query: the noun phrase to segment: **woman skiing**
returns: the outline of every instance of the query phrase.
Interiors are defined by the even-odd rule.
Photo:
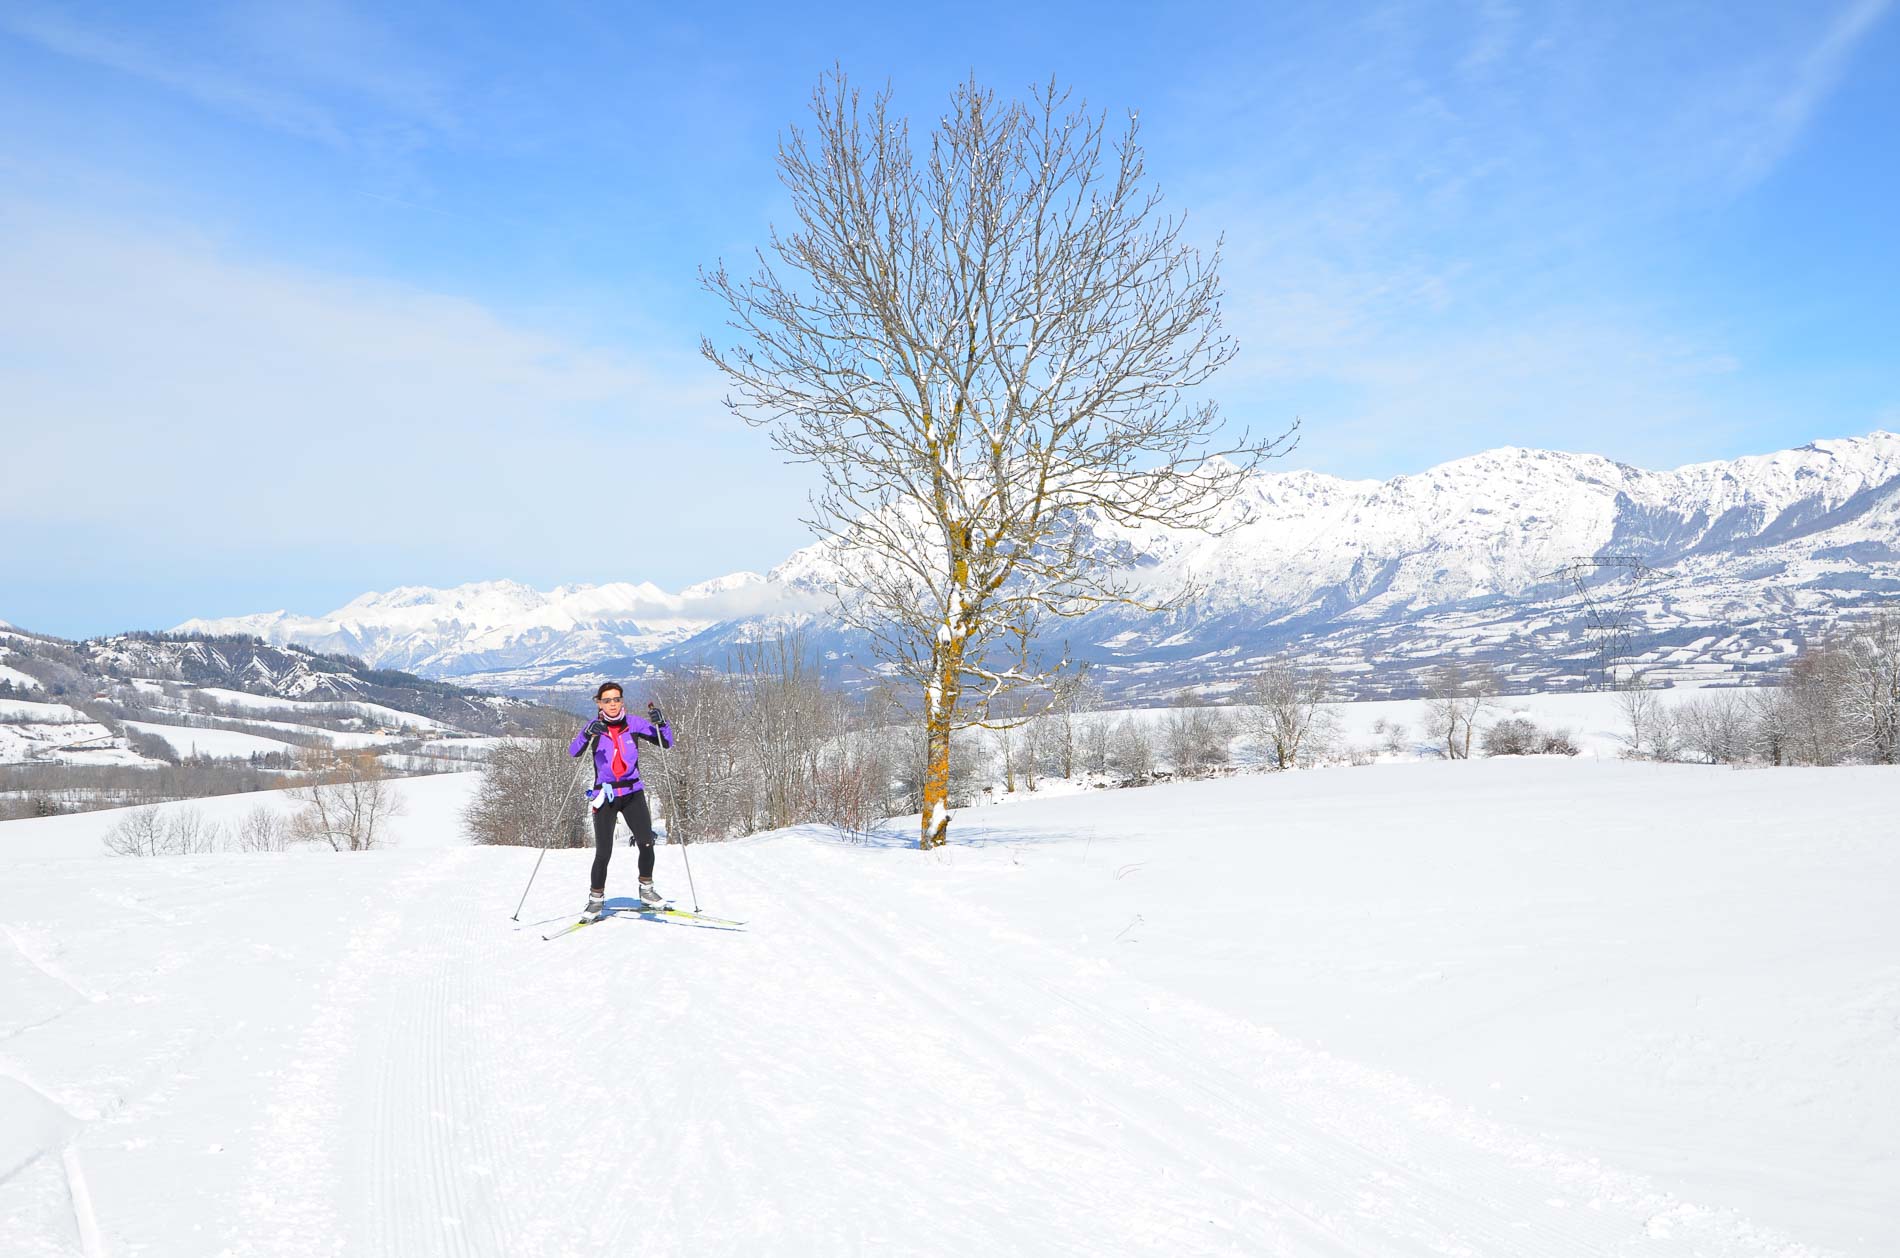
[[[639,899],[654,906],[665,903],[653,884],[655,834],[638,767],[638,741],[645,740],[669,749],[673,737],[658,708],[649,701],[646,718],[630,717],[624,709],[622,686],[608,681],[596,690],[598,717],[580,730],[570,745],[569,756],[579,756],[592,745],[596,785],[587,794],[592,809],[596,851],[585,915],[591,919],[603,913],[605,877],[613,849],[616,816],[624,814],[639,852]]]

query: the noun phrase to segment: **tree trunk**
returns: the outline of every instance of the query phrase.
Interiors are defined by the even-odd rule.
[[[926,698],[926,755],[921,818],[920,850],[946,845],[950,815],[948,806],[952,721],[959,695],[961,641],[953,639],[940,645],[936,660],[938,667],[935,694]]]

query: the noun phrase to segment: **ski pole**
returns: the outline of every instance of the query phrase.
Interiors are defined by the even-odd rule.
[[[700,911],[700,905],[697,899],[696,889],[691,872],[688,851],[689,843],[683,838],[681,842],[682,857],[685,863],[686,872],[689,880],[689,891],[692,895],[695,913]]]
[[[688,843],[686,836],[682,835],[678,840],[689,883],[689,891],[692,897],[695,912],[701,911],[697,898],[696,888],[690,867],[690,858],[687,853]],[[663,757],[660,762],[662,783],[666,793],[666,802],[668,807],[672,807],[673,799],[672,785],[675,775],[669,758]],[[669,842],[673,841],[672,828],[672,818],[668,819],[668,836]],[[654,700],[648,699],[648,708],[650,715],[654,710]]]
[[[519,922],[519,913],[532,886],[547,851],[550,826],[544,826],[541,847],[536,863],[511,920]],[[592,763],[595,739],[590,738],[581,756],[570,790],[577,788],[584,777],[585,770]],[[566,799],[565,793],[562,798],[563,807]]]

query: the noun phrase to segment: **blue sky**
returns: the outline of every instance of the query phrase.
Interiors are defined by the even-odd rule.
[[[695,348],[721,315],[695,285],[697,265],[745,255],[786,212],[771,156],[832,63],[927,119],[967,73],[1006,93],[1054,75],[1098,107],[1140,110],[1151,174],[1200,240],[1226,235],[1227,316],[1242,353],[1209,391],[1235,423],[1273,430],[1298,415],[1306,436],[1287,465],[1382,478],[1501,444],[1579,449],[1658,468],[1900,426],[1900,161],[1900,21],[1893,0],[1747,4],[1561,3],[707,6],[429,4],[73,5],[0,0],[0,536],[0,618],[70,636],[280,607],[320,613],[365,590],[507,577],[531,583],[649,579],[667,588],[776,562],[808,538],[797,521],[811,479],[719,407],[720,385]]]

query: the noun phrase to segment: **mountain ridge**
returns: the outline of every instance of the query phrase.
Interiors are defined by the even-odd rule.
[[[1204,593],[1193,607],[1156,618],[1109,609],[1071,625],[1070,645],[1134,698],[1193,681],[1193,661],[1240,663],[1279,651],[1352,655],[1377,675],[1422,652],[1444,656],[1475,635],[1499,648],[1487,653],[1527,684],[1562,688],[1587,682],[1578,667],[1535,668],[1538,659],[1576,662],[1587,656],[1588,594],[1564,587],[1563,569],[1590,556],[1637,560],[1655,572],[1639,635],[1663,647],[1687,630],[1750,631],[1740,658],[1704,660],[1709,666],[1782,662],[1801,642],[1866,599],[1900,592],[1900,436],[1878,428],[1864,436],[1822,439],[1786,450],[1652,471],[1594,454],[1502,446],[1384,480],[1350,480],[1304,469],[1257,472],[1221,519],[1218,535],[1097,525],[1156,589],[1191,581]],[[859,650],[826,615],[840,574],[827,543],[800,546],[768,573],[728,573],[672,594],[646,581],[563,586],[544,592],[511,579],[367,593],[322,618],[282,613],[187,621],[175,631],[254,634],[470,684],[532,689],[609,664],[631,670],[706,659],[780,623],[810,624],[833,654]],[[1385,685],[1399,687],[1418,670],[1407,663]],[[1557,635],[1533,626],[1553,617],[1568,628]]]

